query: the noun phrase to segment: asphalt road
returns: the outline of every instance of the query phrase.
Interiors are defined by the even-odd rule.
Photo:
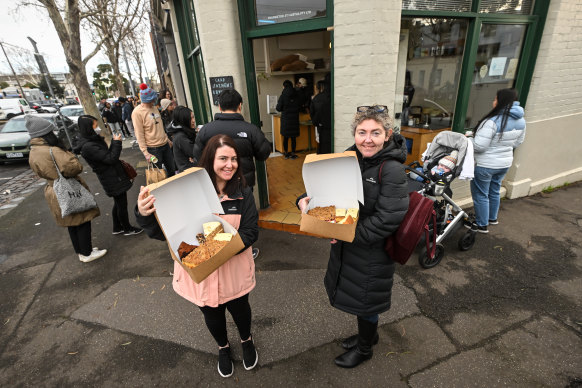
[[[15,177],[21,173],[29,169],[28,161],[16,161],[14,162],[10,162],[0,165],[0,185],[6,182]]]

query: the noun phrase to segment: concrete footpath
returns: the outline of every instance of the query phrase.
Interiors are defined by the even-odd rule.
[[[415,255],[406,266],[397,266],[391,310],[380,316],[380,343],[374,347],[373,359],[352,370],[338,369],[332,359],[343,352],[338,341],[356,332],[356,318],[330,307],[322,284],[329,251],[329,240],[262,229],[257,245],[262,251],[256,262],[257,286],[250,297],[253,314],[253,333],[259,353],[259,366],[246,372],[240,363],[241,352],[234,323],[229,319],[228,330],[236,361],[234,376],[223,380],[216,371],[217,351],[197,307],[175,295],[171,284],[173,265],[165,243],[151,240],[144,234],[133,236],[113,236],[110,212],[113,202],[103,192],[94,174],[88,168],[85,177],[96,196],[102,215],[93,221],[93,245],[110,250],[102,260],[82,264],[73,252],[67,231],[54,225],[38,181],[21,190],[35,188],[0,216],[0,386],[100,386],[265,386],[353,387],[358,386],[436,387],[582,387],[582,184],[574,184],[551,193],[502,202],[498,225],[490,226],[490,234],[479,234],[473,249],[463,253],[456,248],[461,231],[445,241],[445,256],[441,264],[430,270],[421,269]],[[138,150],[124,149],[122,158],[138,166],[138,178],[128,196],[132,208],[145,175]]]

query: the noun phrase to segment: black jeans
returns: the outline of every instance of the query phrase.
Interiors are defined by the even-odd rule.
[[[288,137],[284,136],[283,145],[285,154],[286,152],[287,154],[288,146],[288,142],[290,138],[291,140],[292,153],[295,153],[296,149],[296,137]]]
[[[114,203],[112,211],[113,227],[113,231],[128,231],[131,227],[129,220],[128,212],[127,205],[128,207],[127,197],[127,193],[125,192],[113,197]]]
[[[119,123],[121,130],[122,133],[124,137],[128,137],[132,135],[131,134],[128,129],[125,122],[124,121],[120,121]]]
[[[199,307],[204,315],[205,322],[210,332],[216,341],[219,347],[223,347],[227,345],[228,341],[226,323],[225,309],[228,309],[237,327],[242,340],[247,340],[251,334],[251,322],[252,314],[250,305],[248,301],[248,294],[213,308],[208,306]]]
[[[68,230],[74,249],[77,254],[81,254],[85,256],[89,256],[92,250],[91,235],[91,222],[89,221],[84,223],[77,226],[69,226]]]
[[[158,163],[155,165],[159,168],[162,168],[162,163],[165,167],[167,172],[168,177],[175,175],[176,168],[175,166],[173,152],[168,143],[164,145],[159,147],[147,147],[147,151],[158,158]]]

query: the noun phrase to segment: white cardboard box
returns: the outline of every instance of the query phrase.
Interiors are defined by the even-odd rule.
[[[322,207],[334,205],[338,208],[359,208],[359,202],[364,203],[363,187],[361,173],[355,151],[347,151],[343,153],[327,154],[308,154],[303,165],[302,173],[307,195],[311,198],[307,210],[317,207]],[[351,224],[339,224],[327,222],[316,218],[303,212],[299,230],[323,236],[349,242],[353,241],[357,223]]]
[[[149,185],[150,192],[155,196],[156,217],[168,244],[173,259],[181,264],[188,273],[194,282],[199,283],[203,280],[233,256],[243,249],[244,245],[236,229],[217,215],[223,213],[222,207],[210,178],[205,169],[195,167],[160,182]],[[203,224],[212,221],[218,221],[222,223],[225,232],[233,234],[232,240],[214,256],[194,268],[190,268],[182,264],[178,254],[178,248],[182,241],[192,245],[199,245],[196,238],[197,233],[203,233]]]

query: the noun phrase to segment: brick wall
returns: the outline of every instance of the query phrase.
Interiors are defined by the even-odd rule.
[[[399,43],[401,0],[335,0],[334,5],[334,106],[335,150],[340,152],[354,143],[350,125],[357,106],[377,103],[389,106],[391,115],[394,104],[396,73]]]

